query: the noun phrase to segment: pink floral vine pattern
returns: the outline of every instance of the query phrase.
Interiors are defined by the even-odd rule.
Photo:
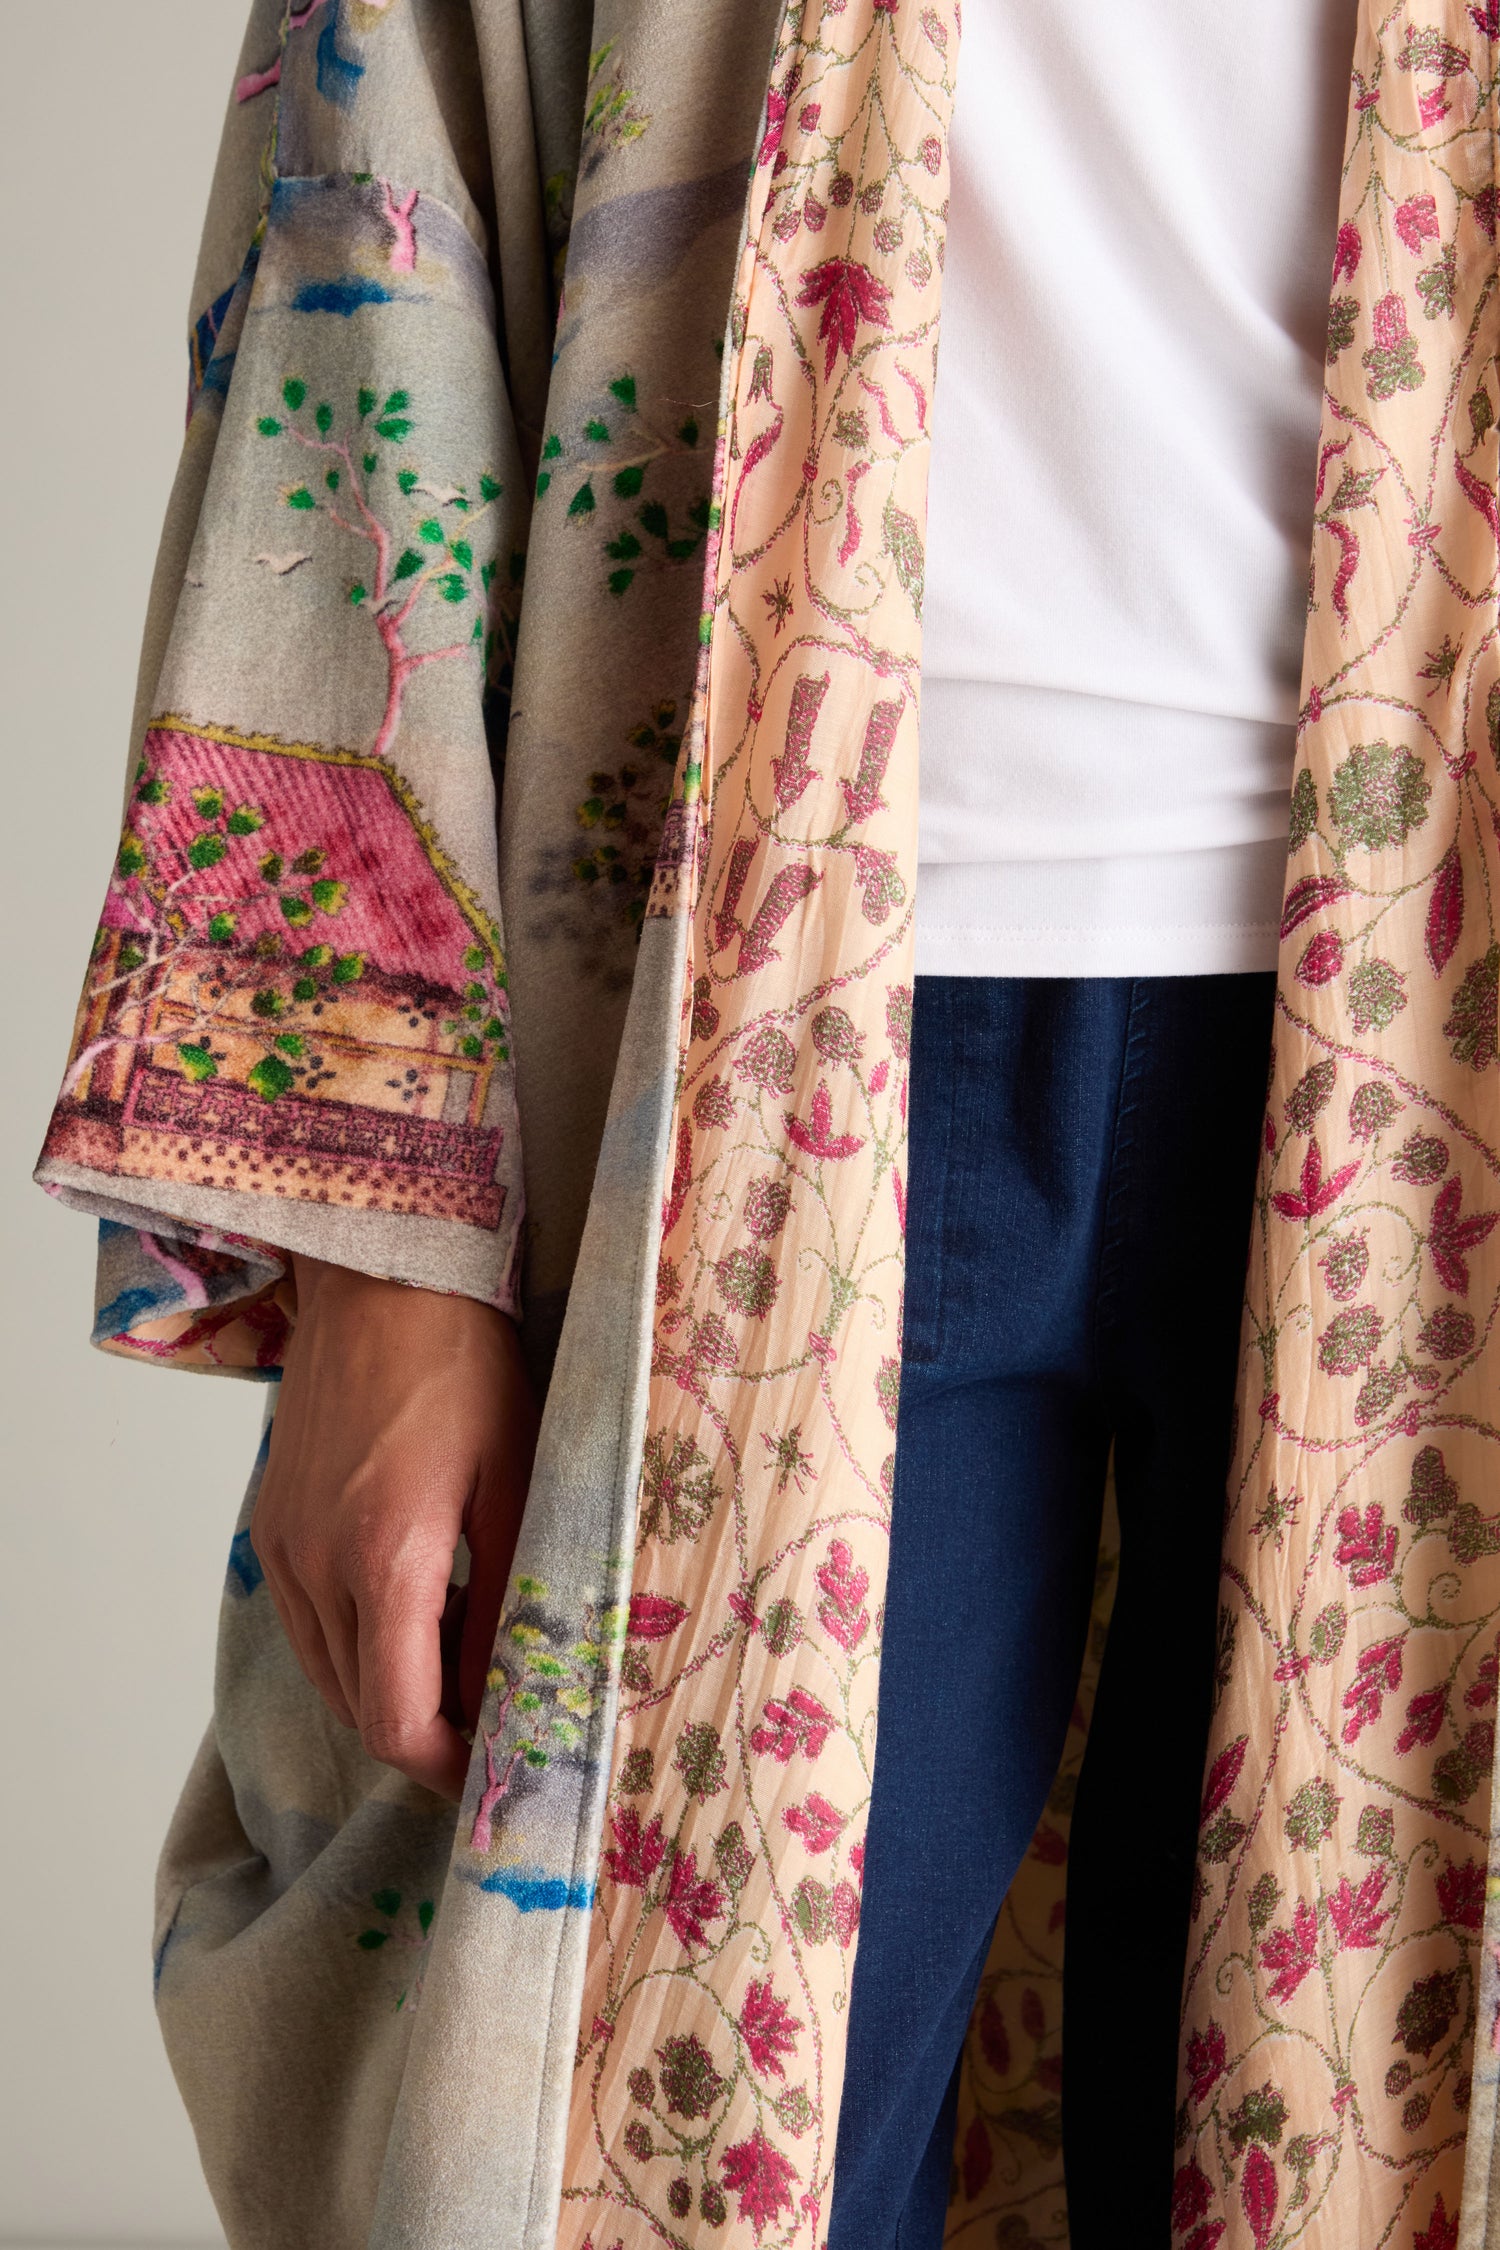
[[[783,37],[731,313],[732,373],[720,439],[703,662],[649,913],[688,913],[687,1001],[662,1249],[635,1581],[573,2105],[561,2243],[609,2250],[629,2213],[661,2239],[812,2246],[825,2237],[849,1982],[858,1933],[898,1380],[922,532],[950,74],[950,20],[936,9],[857,15],[827,4]]]
[[[1283,934],[1278,1027],[1250,1264],[1238,1457],[1232,1479],[1221,1626],[1221,1696],[1205,1789],[1196,1921],[1186,2004],[1175,2244],[1455,2250],[1476,2070],[1494,2039],[1477,2001],[1490,1834],[1500,1612],[1494,1329],[1500,1305],[1500,1143],[1495,1128],[1500,689],[1496,609],[1496,21],[1493,8],[1445,4],[1420,17],[1405,1],[1362,11],[1335,268],[1310,615]]]

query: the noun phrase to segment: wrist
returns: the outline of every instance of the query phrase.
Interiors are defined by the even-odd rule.
[[[423,1286],[368,1273],[294,1251],[289,1253],[299,1313],[306,1314],[317,1306],[360,1309],[360,1317],[375,1317],[384,1305],[409,1313],[425,1298],[449,1309],[448,1318],[474,1318],[501,1323],[514,1332],[517,1326],[509,1314],[464,1294],[430,1290]]]

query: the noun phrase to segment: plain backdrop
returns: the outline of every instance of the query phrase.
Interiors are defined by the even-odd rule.
[[[9,1027],[1,1108],[5,1286],[0,1295],[4,1511],[0,1511],[0,1875],[5,1951],[0,2078],[0,2243],[170,2246],[221,2239],[151,2016],[150,1892],[157,1845],[208,1713],[214,1624],[228,1536],[256,1442],[260,1387],[120,1364],[89,1350],[93,1225],[49,1203],[28,1179],[58,1081],[118,825],[136,652],[159,524],[181,436],[189,299],[196,244],[247,0],[70,0],[69,6],[0,0],[4,63],[0,92],[0,334],[0,750],[9,779],[0,892]]]

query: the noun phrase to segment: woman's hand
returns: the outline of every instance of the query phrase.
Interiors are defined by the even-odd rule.
[[[289,1640],[308,1678],[340,1721],[358,1730],[368,1753],[449,1799],[460,1798],[469,1751],[457,1723],[476,1726],[493,1642],[519,1528],[536,1437],[537,1413],[513,1324],[506,1316],[469,1298],[437,1294],[296,1256],[298,1315],[273,1423],[269,1460],[251,1522],[251,1537]],[[472,1561],[467,1590],[449,1599],[452,1558],[462,1532]]]

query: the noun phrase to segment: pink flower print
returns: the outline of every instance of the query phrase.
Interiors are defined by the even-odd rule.
[[[800,2178],[790,2161],[768,2141],[762,2127],[758,2126],[750,2138],[726,2148],[721,2159],[724,2187],[738,2198],[740,2222],[749,2222],[758,2243],[766,2229],[776,2225],[782,2211],[793,2207],[792,2184]]]
[[[728,1596],[727,1606],[740,1623],[752,1632],[758,1632],[760,1628],[760,1620],[751,1602],[737,1591]]]
[[[1376,343],[1384,350],[1394,350],[1407,335],[1407,318],[1404,300],[1399,292],[1388,292],[1377,303],[1373,310],[1372,325]]]
[[[1335,1562],[1349,1570],[1351,1585],[1364,1587],[1378,1583],[1391,1575],[1394,1567],[1398,1536],[1396,1526],[1386,1524],[1382,1504],[1373,1501],[1368,1504],[1362,1518],[1357,1507],[1351,1506],[1342,1511],[1338,1519],[1339,1543],[1335,1551]]]
[[[1172,2192],[1172,2227],[1174,2232],[1184,2231],[1203,2215],[1213,2201],[1213,2189],[1207,2176],[1194,2160],[1179,2168],[1174,2178]]]
[[[1352,1714],[1342,1730],[1342,1739],[1346,1745],[1353,1744],[1365,1727],[1379,1720],[1385,1693],[1397,1691],[1402,1682],[1404,1636],[1396,1635],[1374,1644],[1361,1652],[1357,1665],[1357,1676],[1342,1698],[1343,1708]]]
[[[1425,379],[1425,369],[1417,353],[1416,340],[1409,334],[1405,304],[1400,292],[1391,291],[1376,303],[1372,313],[1373,344],[1362,354],[1362,364],[1367,371],[1369,396],[1378,401],[1391,397],[1398,389],[1415,390]]]
[[[1241,2180],[1241,2202],[1256,2250],[1266,2250],[1274,2228],[1279,2196],[1277,2177],[1273,2161],[1259,2144],[1254,2144],[1246,2159]]]
[[[1435,201],[1432,193],[1423,193],[1408,198],[1398,206],[1394,215],[1395,232],[1412,254],[1420,254],[1424,244],[1439,237],[1440,230]]]
[[[1435,126],[1450,113],[1450,106],[1445,89],[1442,85],[1419,97],[1419,116],[1422,129],[1427,130]]]
[[[604,1864],[610,1879],[624,1887],[645,1887],[663,1860],[666,1847],[661,1817],[654,1814],[644,1830],[635,1807],[628,1807],[610,1818],[616,1845],[604,1852]]]
[[[827,1560],[817,1570],[816,1579],[824,1597],[818,1606],[819,1621],[832,1638],[851,1656],[867,1633],[870,1623],[869,1611],[862,1605],[870,1582],[868,1572],[855,1566],[852,1550],[844,1541],[836,1539],[831,1543]]]
[[[928,136],[920,144],[917,153],[919,159],[932,176],[936,176],[941,168],[942,158],[942,144],[935,136]]]
[[[1286,896],[1279,935],[1284,938],[1314,914],[1347,894],[1350,886],[1342,877],[1329,875],[1304,877],[1292,885]]]
[[[888,919],[891,912],[905,902],[906,890],[894,854],[866,845],[856,847],[854,858],[856,879],[862,893],[862,910],[867,920],[878,926]]]
[[[1359,537],[1349,524],[1330,518],[1323,527],[1333,536],[1341,553],[1331,590],[1332,605],[1341,624],[1347,625],[1349,617],[1348,591],[1360,566],[1361,552]],[[1328,978],[1314,976],[1303,980],[1310,982],[1327,982]],[[1341,962],[1341,958],[1334,964],[1331,973],[1336,974]],[[1316,940],[1309,949],[1309,958],[1315,954]]]
[[[668,1194],[664,1201],[662,1225],[663,1238],[668,1235],[681,1216],[693,1184],[692,1161],[692,1125],[685,1116],[679,1122],[673,1174]]]
[[[1296,974],[1298,981],[1309,987],[1320,987],[1327,984],[1339,975],[1343,965],[1343,946],[1339,935],[1330,929],[1317,934],[1306,947],[1297,965]]]
[[[1471,208],[1476,224],[1491,242],[1495,241],[1497,228],[1497,213],[1500,209],[1500,191],[1492,184],[1482,188],[1472,197]]]
[[[984,2058],[990,2069],[1002,2078],[1009,2074],[1011,2066],[1011,2049],[1004,2019],[993,1998],[986,1998],[979,2014],[979,2037]]]
[[[738,1362],[733,1340],[721,1317],[715,1312],[711,1312],[695,1325],[691,1352],[699,1368],[725,1373],[732,1371]]]
[[[1467,1294],[1470,1278],[1466,1253],[1485,1240],[1500,1219],[1500,1213],[1474,1213],[1461,1218],[1462,1184],[1456,1175],[1443,1186],[1435,1202],[1427,1246],[1434,1270],[1443,1287],[1457,1295]]]
[[[840,1947],[847,1951],[852,1942],[860,1921],[861,1905],[860,1894],[848,1881],[842,1879],[834,1886],[831,1904],[835,1933]]]
[[[1495,494],[1484,480],[1477,476],[1455,454],[1454,467],[1457,480],[1469,501],[1484,518],[1492,532],[1500,539],[1500,513]],[[1464,772],[1474,761],[1470,752],[1459,770]]]
[[[1486,1886],[1486,1869],[1483,1861],[1470,1859],[1461,1863],[1447,1862],[1437,1879],[1437,1894],[1442,1917],[1451,1925],[1478,1933],[1483,1923]]]
[[[994,2161],[993,2148],[982,2116],[976,2113],[971,2119],[964,2138],[961,2171],[962,2194],[966,2201],[973,2202],[982,2194],[992,2174]]]
[[[1189,2036],[1186,2055],[1186,2063],[1189,2076],[1189,2100],[1196,2105],[1205,2100],[1224,2073],[1227,2066],[1227,2051],[1225,2033],[1215,2020],[1211,2019],[1202,2031],[1194,2031]]]
[[[779,153],[791,100],[801,76],[801,64],[794,64],[781,88],[772,85],[767,94],[767,124],[757,161],[763,166]]]
[[[1291,1998],[1316,1963],[1317,1925],[1314,1909],[1306,1900],[1298,1900],[1290,1928],[1273,1929],[1260,1946],[1260,1958],[1264,1967],[1274,1973],[1267,1996],[1274,2002],[1283,2002]]]
[[[783,1114],[789,1140],[802,1152],[820,1161],[839,1161],[857,1154],[864,1145],[863,1137],[852,1134],[834,1134],[831,1097],[826,1082],[820,1082],[813,1097],[809,1122],[805,1124],[791,1112]]]
[[[1451,2216],[1447,2213],[1443,2197],[1440,2192],[1435,2200],[1427,2228],[1415,2236],[1413,2250],[1458,2250],[1459,2221],[1457,2212]],[[1475,9],[1469,12],[1477,19],[1479,11]]]
[[[642,1592],[631,1596],[627,1629],[628,1636],[636,1639],[657,1640],[669,1637],[688,1615],[687,1606],[674,1598]]]
[[[1225,1804],[1235,1788],[1243,1766],[1248,1744],[1248,1736],[1243,1734],[1217,1755],[1208,1771],[1200,1814],[1200,1825],[1204,1824]]]
[[[825,345],[825,380],[831,376],[838,353],[853,354],[859,322],[875,327],[889,329],[889,288],[867,266],[848,258],[833,258],[811,269],[804,277],[796,302],[803,307],[823,306],[818,334]]]
[[[1353,221],[1346,221],[1338,228],[1332,279],[1335,284],[1344,279],[1352,279],[1356,273],[1362,256],[1362,241],[1359,228]]]
[[[889,1062],[883,1058],[875,1067],[871,1074],[869,1082],[869,1090],[872,1095],[878,1095],[883,1092],[888,1080],[889,1072]]]
[[[1478,1709],[1495,1702],[1500,1691],[1500,1653],[1492,1651],[1482,1659],[1474,1683],[1465,1691],[1464,1702],[1469,1709]]]
[[[837,1724],[834,1715],[809,1691],[801,1687],[792,1689],[785,1700],[773,1699],[767,1701],[762,1722],[751,1733],[751,1748],[759,1754],[768,1754],[784,1765],[799,1750],[811,1760],[817,1757]]]
[[[785,2076],[782,2057],[795,2055],[797,2036],[804,2028],[802,2020],[792,2016],[788,2004],[777,1996],[769,1978],[762,1982],[752,1981],[748,1984],[738,2023],[754,2067],[764,2075]]]
[[[723,1893],[712,1879],[698,1876],[695,1852],[678,1849],[673,1861],[664,1908],[666,1920],[684,1947],[707,1944],[706,1924],[723,1917],[726,1911]]]
[[[781,868],[772,880],[752,921],[742,936],[737,964],[740,973],[753,973],[782,957],[772,941],[778,936],[798,904],[814,890],[823,878],[807,864],[798,862]]]
[[[1440,863],[1434,880],[1425,933],[1425,947],[1434,975],[1441,975],[1458,944],[1463,928],[1465,905],[1462,862],[1458,847],[1453,845]],[[1491,495],[1484,495],[1493,509]]]
[[[903,709],[900,701],[887,699],[876,702],[871,710],[862,742],[859,764],[853,781],[843,780],[840,784],[850,823],[862,822],[888,806],[879,792],[888,767]]]
[[[1413,1696],[1407,1708],[1407,1722],[1396,1738],[1396,1750],[1404,1755],[1417,1746],[1428,1746],[1435,1740],[1445,1719],[1447,1706],[1447,1689],[1443,1684]]]
[[[1280,1215],[1291,1220],[1308,1220],[1321,1214],[1335,1203],[1358,1173],[1359,1163],[1355,1160],[1341,1167],[1325,1180],[1322,1173],[1322,1157],[1316,1138],[1310,1140],[1304,1160],[1297,1192],[1282,1190],[1272,1195],[1273,1206]]]
[[[809,1795],[804,1805],[793,1805],[784,1809],[782,1816],[785,1828],[801,1837],[810,1854],[817,1855],[829,1850],[838,1838],[846,1824],[847,1817],[838,1812],[821,1794],[814,1792]]]
[[[1390,1910],[1379,1905],[1389,1878],[1389,1869],[1374,1868],[1356,1888],[1344,1876],[1327,1899],[1328,1916],[1340,1949],[1369,1949],[1379,1944],[1382,1927],[1390,1918]]]

